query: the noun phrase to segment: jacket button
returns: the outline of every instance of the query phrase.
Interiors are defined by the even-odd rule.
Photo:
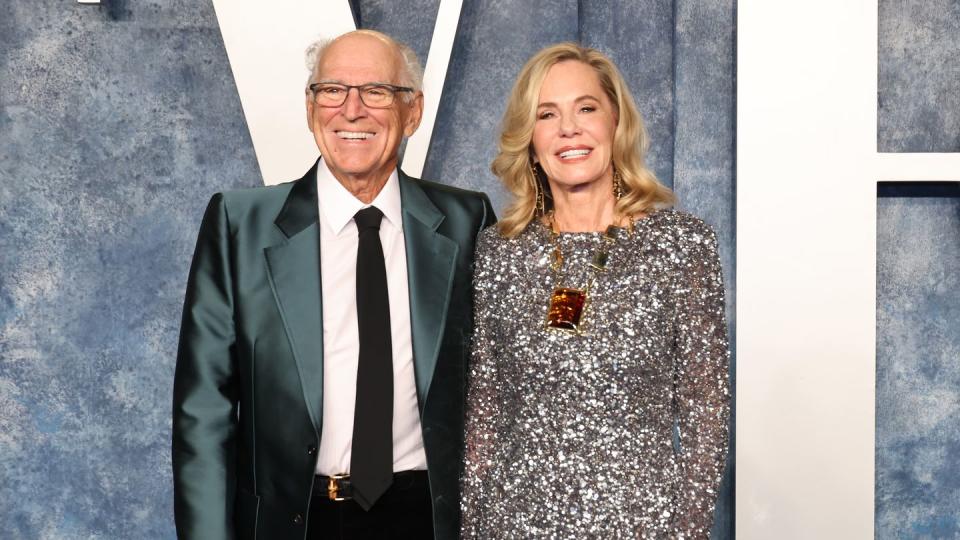
[[[302,525],[303,523],[303,518],[301,514],[295,514],[293,518],[293,523],[296,525]]]
[[[312,456],[312,455],[316,454],[317,450],[317,447],[313,445],[309,445],[307,448],[307,454]]]

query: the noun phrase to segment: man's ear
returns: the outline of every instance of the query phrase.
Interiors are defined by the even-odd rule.
[[[406,105],[407,109],[406,118],[404,124],[404,135],[408,137],[412,136],[419,126],[422,120],[424,104],[423,96],[422,92],[418,91],[413,99]]]

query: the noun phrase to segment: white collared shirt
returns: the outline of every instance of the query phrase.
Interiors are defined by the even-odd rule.
[[[426,469],[426,458],[423,446],[414,372],[406,258],[398,174],[395,170],[370,206],[355,197],[339,182],[321,158],[317,168],[323,316],[323,421],[316,473],[325,476],[350,472],[359,346],[356,300],[356,265],[358,233],[353,217],[362,207],[375,206],[384,213],[379,233],[385,259],[390,312],[394,386],[393,433],[393,471]]]

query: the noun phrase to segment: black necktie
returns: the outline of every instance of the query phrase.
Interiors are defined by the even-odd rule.
[[[359,236],[356,271],[356,292],[359,336],[359,355],[356,390],[356,401],[352,440],[351,479],[354,499],[367,511],[392,483],[393,468],[392,435],[393,405],[393,374],[389,304],[385,264],[379,231],[383,213],[374,206],[359,210],[354,217]]]

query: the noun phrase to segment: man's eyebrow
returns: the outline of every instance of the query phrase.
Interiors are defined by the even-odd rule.
[[[348,85],[340,80],[330,79],[323,79],[315,82],[318,84],[335,84]],[[393,84],[388,82],[374,81],[366,82],[359,85],[351,85],[354,86],[377,85],[382,85],[393,86]]]
[[[573,102],[580,102],[586,100],[600,101],[598,98],[592,95],[587,94],[577,97]],[[538,108],[543,107],[557,107],[557,104],[553,102],[543,102],[538,104]]]

